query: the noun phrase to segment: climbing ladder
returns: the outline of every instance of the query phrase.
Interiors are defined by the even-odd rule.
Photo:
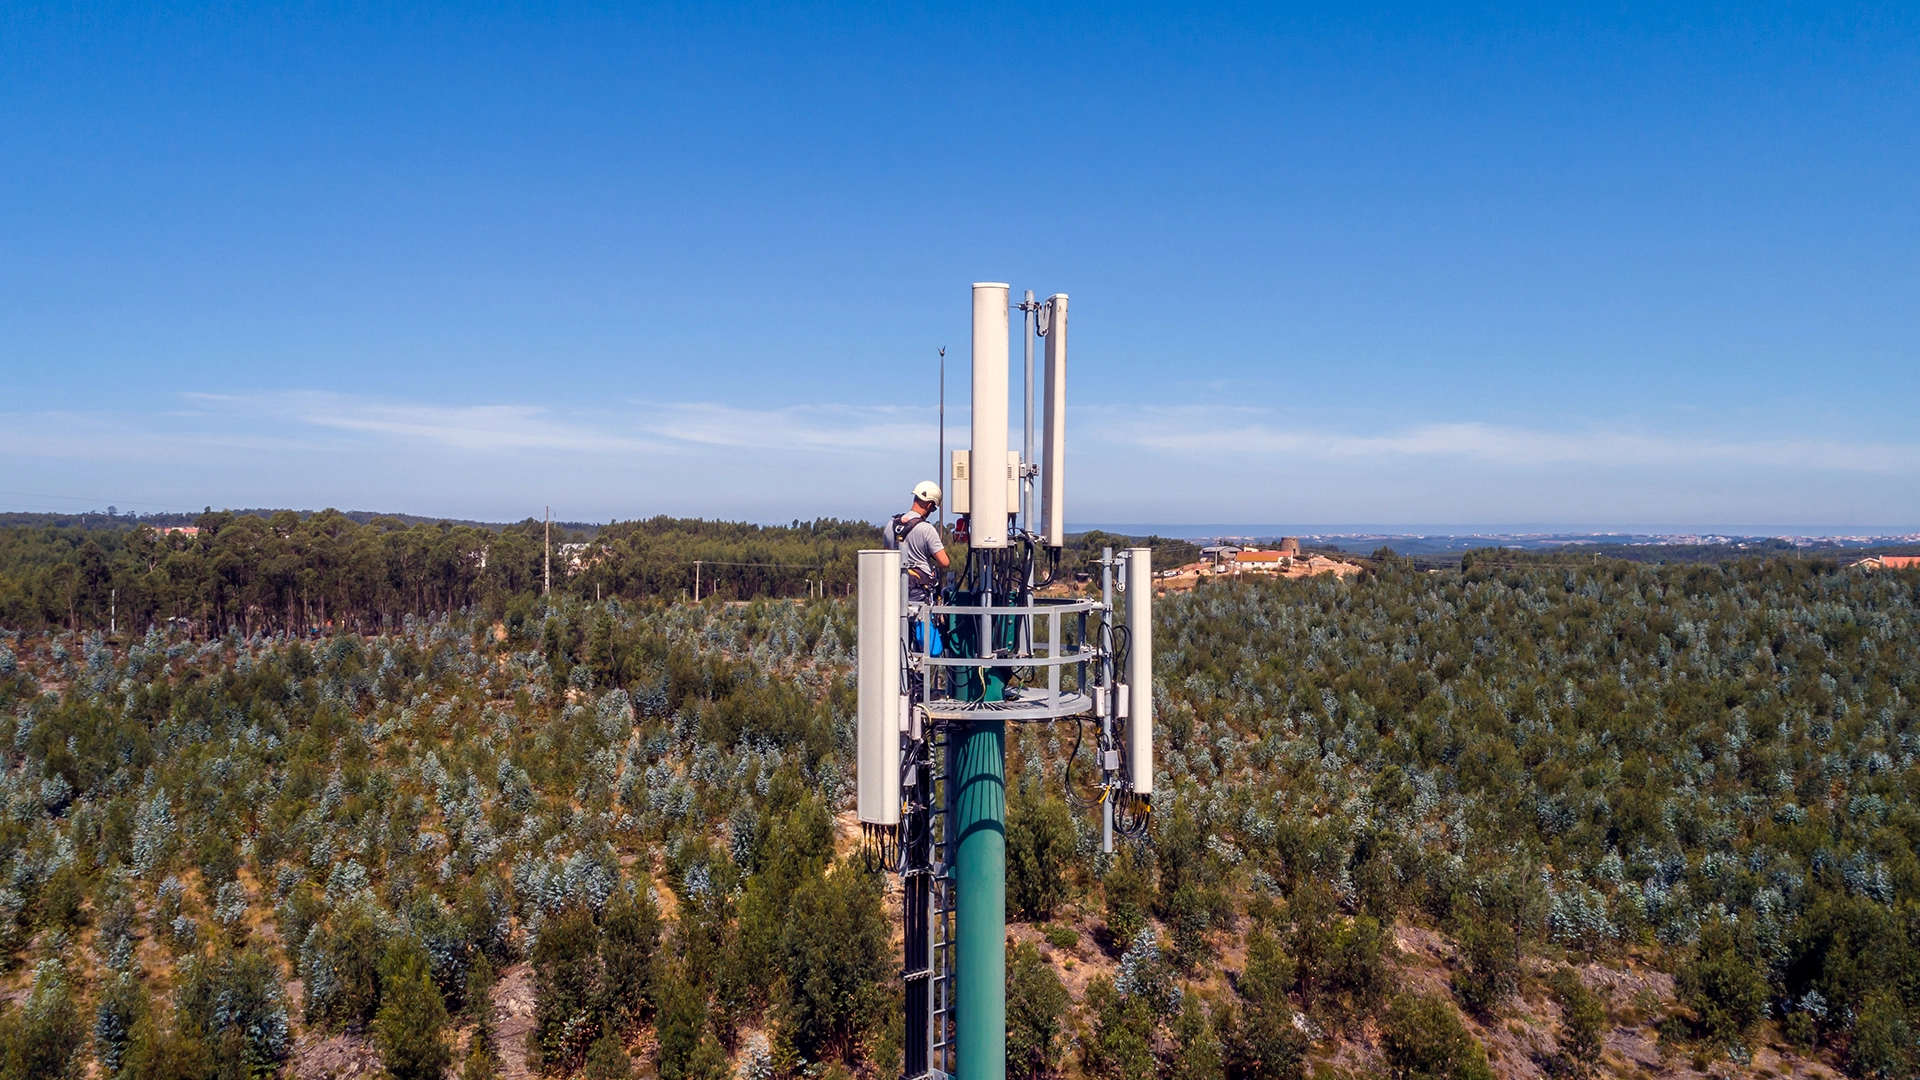
[[[905,814],[901,863],[905,953],[902,975],[906,1010],[905,1080],[949,1080],[955,1063],[954,885],[950,864],[950,793],[946,778],[947,738],[945,728],[935,728],[926,742],[914,745],[923,756],[912,767],[917,780]]]
[[[930,832],[932,870],[929,899],[930,917],[931,1003],[929,1074],[937,1080],[952,1076],[955,1066],[955,952],[953,936],[954,912],[954,879],[950,858],[949,830],[952,819],[952,789],[948,782],[950,749],[948,731],[944,725],[936,729],[930,756],[936,770],[930,778],[930,793],[933,808]]]

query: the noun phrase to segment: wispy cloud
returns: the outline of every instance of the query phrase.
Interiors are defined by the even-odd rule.
[[[713,402],[631,402],[605,409],[561,409],[532,405],[455,405],[371,399],[317,390],[242,395],[186,392],[179,410],[141,414],[54,412],[0,414],[0,448],[42,456],[96,458],[143,447],[150,451],[314,449],[399,443],[481,455],[679,455],[741,450],[856,456],[920,453],[936,440],[935,419],[924,406],[810,404],[758,409]],[[1506,467],[1671,468],[1741,466],[1890,475],[1920,474],[1920,443],[1800,437],[1737,438],[1696,431],[1657,431],[1596,424],[1550,428],[1467,422],[1421,423],[1373,432],[1288,425],[1269,410],[1234,406],[1076,406],[1068,425],[1078,450],[1127,446],[1133,454],[1155,450],[1173,462],[1208,455],[1224,467],[1274,460],[1364,463],[1371,460],[1452,459]],[[968,420],[963,410],[949,417],[950,434],[964,443]]]
[[[937,427],[927,408],[894,406],[807,405],[757,410],[712,403],[663,404],[636,403],[639,422],[656,435],[692,444],[753,449],[799,449],[865,452],[911,452],[933,443]]]
[[[1757,466],[1781,469],[1901,474],[1920,472],[1920,444],[1800,438],[1740,439],[1700,433],[1665,433],[1592,425],[1555,430],[1463,422],[1412,425],[1389,431],[1358,433],[1280,425],[1264,410],[1206,407],[1098,407],[1088,410],[1096,426],[1124,432],[1135,445],[1183,455],[1234,454],[1255,460],[1264,457],[1337,461],[1402,458],[1450,458],[1517,467],[1564,466],[1632,467]]]
[[[529,506],[570,504],[587,516],[662,512],[748,514],[756,517],[876,514],[930,471],[936,417],[924,406],[815,403],[761,409],[719,402],[612,402],[588,408],[395,400],[319,391],[188,395],[146,410],[0,412],[0,462],[47,493],[121,492],[120,503],[387,506],[466,516],[518,515]],[[1777,426],[1736,428],[1589,422],[1524,426],[1468,421],[1342,427],[1300,424],[1275,410],[1214,406],[1116,405],[1075,407],[1071,414],[1070,514],[1078,520],[1230,520],[1252,514],[1262,521],[1516,520],[1904,521],[1920,489],[1920,444],[1813,432],[1789,439],[1748,435]],[[965,410],[948,417],[952,442],[967,442]],[[770,468],[783,478],[771,490],[764,480]]]
[[[612,417],[568,415],[539,406],[515,405],[446,406],[430,404],[371,400],[325,392],[289,392],[253,395],[184,394],[184,398],[229,421],[261,420],[327,430],[370,434],[466,451],[493,452],[521,452],[532,450],[599,453],[662,450],[660,444],[623,433]]]
[[[371,435],[471,452],[514,453],[533,451],[601,453],[679,453],[715,448],[873,453],[911,451],[934,440],[935,426],[924,407],[809,404],[771,409],[750,409],[718,403],[631,402],[617,409],[562,410],[526,405],[453,406],[373,400],[326,392],[306,391],[251,395],[183,394],[211,418],[269,420],[283,425]]]

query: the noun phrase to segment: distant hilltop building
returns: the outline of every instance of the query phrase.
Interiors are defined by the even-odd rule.
[[[1218,572],[1237,572],[1245,570],[1273,570],[1291,567],[1301,554],[1298,539],[1291,537],[1282,538],[1277,550],[1264,550],[1248,545],[1244,546],[1227,543],[1222,543],[1201,548],[1202,559],[1212,564]]]
[[[1251,545],[1222,542],[1202,547],[1200,561],[1161,573],[1169,587],[1177,589],[1192,588],[1203,579],[1221,576],[1255,575],[1285,577],[1310,577],[1326,573],[1343,578],[1360,573],[1360,565],[1319,554],[1302,553],[1297,537],[1284,537],[1275,550],[1264,550]]]
[[[162,535],[171,534],[178,534],[191,537],[197,536],[200,531],[198,526],[163,526],[154,530]]]
[[[1274,570],[1291,564],[1293,558],[1278,551],[1250,550],[1242,550],[1233,557],[1233,565],[1240,570]]]
[[[1201,548],[1202,559],[1217,566],[1230,560],[1242,550],[1239,546],[1231,544],[1216,544]]]
[[[1910,569],[1920,567],[1920,556],[1908,555],[1884,555],[1867,558],[1853,564],[1856,568],[1869,572],[1881,569]]]

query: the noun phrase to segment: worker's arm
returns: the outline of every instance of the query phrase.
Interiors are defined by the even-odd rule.
[[[933,553],[933,558],[943,570],[950,568],[950,560],[946,551],[943,548]]]

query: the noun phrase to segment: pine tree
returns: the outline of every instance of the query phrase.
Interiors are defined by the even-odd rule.
[[[625,1031],[653,1015],[655,1004],[652,977],[660,936],[660,914],[643,879],[631,895],[626,889],[616,890],[603,918],[601,948],[607,1013],[620,1030]]]
[[[1288,993],[1295,980],[1295,966],[1265,927],[1257,927],[1247,935],[1247,963],[1235,985],[1242,1002],[1241,1016],[1226,1040],[1226,1071],[1236,1080],[1288,1080],[1299,1075],[1308,1040],[1293,1021],[1294,1009]]]
[[[394,1080],[439,1080],[451,1062],[451,1051],[442,1032],[448,1018],[438,989],[433,980],[426,955],[417,944],[408,939],[395,945],[383,962],[382,1004],[373,1024],[374,1041],[379,1048],[387,1075]]]
[[[1169,1074],[1170,1080],[1224,1080],[1224,1056],[1216,1025],[1196,994],[1184,995],[1181,1011],[1172,1025],[1175,1056]]]
[[[1514,931],[1506,921],[1483,912],[1468,916],[1462,925],[1458,942],[1465,966],[1452,977],[1453,989],[1461,1004],[1477,1016],[1487,1017],[1516,990],[1519,970],[1519,952]]]
[[[683,1080],[729,1080],[732,1072],[725,1050],[710,1031],[703,1037],[693,1053],[683,1074]]]
[[[529,1051],[543,1069],[554,1070],[576,1066],[601,1031],[602,972],[599,951],[599,931],[589,910],[580,905],[552,917],[542,926],[531,956],[535,986],[535,1026],[529,1034]]]
[[[1032,1079],[1044,1076],[1054,1070],[1059,1052],[1058,1044],[1070,998],[1059,978],[1031,944],[1021,944],[1014,947],[1008,959],[1006,1008],[1008,1072],[1014,1076]]]
[[[477,1024],[490,1024],[493,1011],[492,990],[497,979],[497,973],[493,965],[484,952],[476,950],[468,967],[462,999],[464,1013]]]
[[[796,1050],[809,1060],[821,1060],[831,1052],[849,1058],[861,1038],[877,1023],[887,996],[883,987],[891,972],[888,927],[882,915],[879,876],[846,862],[831,873],[805,881],[794,892],[788,921],[782,940],[783,995],[778,1016]]]
[[[1572,969],[1563,969],[1555,975],[1554,993],[1561,1012],[1559,1043],[1561,1051],[1572,1065],[1583,1071],[1591,1070],[1600,1061],[1603,1031],[1606,1017],[1605,1010],[1597,995],[1583,983]]]
[[[1066,900],[1067,890],[1065,871],[1073,855],[1074,836],[1071,818],[1064,803],[1057,798],[1036,794],[1025,780],[1013,789],[1007,805],[1007,889],[1009,906],[1023,918],[1038,922],[1051,918],[1055,907]]]
[[[0,1076],[8,1080],[58,1080],[78,1074],[78,1051],[84,1039],[84,1031],[62,963],[54,958],[37,964],[27,1001],[18,1012],[9,1007],[0,1019]]]
[[[1404,993],[1393,1000],[1382,1025],[1382,1043],[1392,1080],[1492,1080],[1493,1075],[1483,1050],[1445,999]]]
[[[779,971],[775,966],[754,960],[779,954],[782,936],[789,924],[789,910],[795,891],[805,882],[819,878],[832,858],[832,820],[823,803],[802,793],[793,810],[773,820],[761,869],[749,877],[739,907],[737,952],[745,961],[736,972],[752,982],[754,991],[764,994]]]
[[[618,1038],[610,1030],[598,1039],[589,1050],[585,1060],[584,1074],[585,1080],[631,1080],[633,1074],[631,1060]]]
[[[494,1080],[496,1073],[494,1058],[489,1046],[477,1037],[470,1041],[469,1049],[460,1073],[460,1080]]]
[[[1152,1080],[1156,1071],[1151,1045],[1154,1025],[1152,1012],[1147,1002],[1139,996],[1118,993],[1110,980],[1100,976],[1089,984],[1086,1000],[1094,1021],[1093,1036],[1086,1042],[1085,1063],[1088,1073],[1103,1080]]]
[[[1105,903],[1105,922],[1112,949],[1117,953],[1123,953],[1132,946],[1134,938],[1145,925],[1148,904],[1152,893],[1152,884],[1148,872],[1129,846],[1119,851],[1102,880]]]
[[[190,1033],[164,1030],[150,1011],[135,1022],[119,1076],[141,1080],[206,1080],[213,1070],[212,1054],[204,1042]]]
[[[94,1053],[103,1070],[109,1074],[115,1074],[124,1063],[135,1025],[150,1012],[151,1004],[142,982],[129,972],[123,972],[107,982],[100,995],[93,1032]]]
[[[695,1075],[694,1058],[701,1044],[707,1021],[706,990],[684,976],[683,969],[663,981],[657,1026],[658,1038],[658,1074],[662,1080],[687,1080]]]

